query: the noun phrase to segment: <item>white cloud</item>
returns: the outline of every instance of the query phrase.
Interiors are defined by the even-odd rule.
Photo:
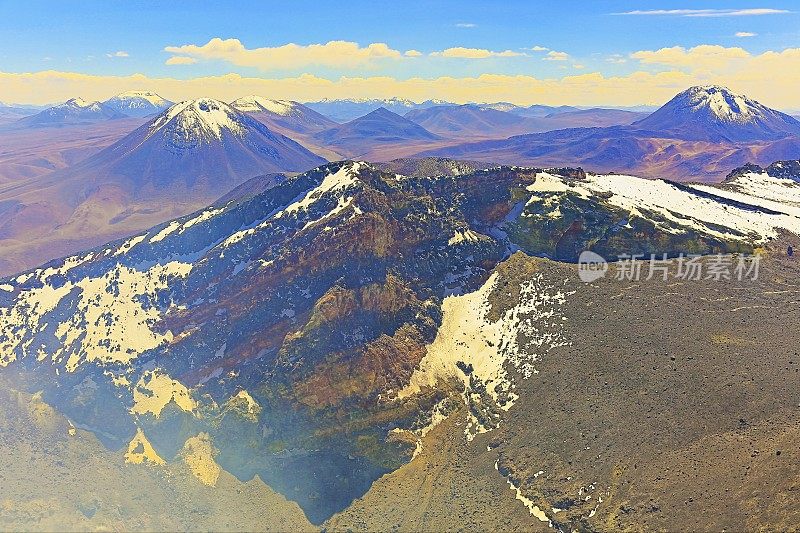
[[[105,54],[107,58],[125,58],[129,57],[129,53],[125,51],[115,51],[117,52],[113,52]]]
[[[694,17],[720,17],[743,16],[759,16],[764,15],[787,14],[791,11],[781,9],[759,8],[753,9],[700,9],[636,10],[613,14],[618,15],[633,15],[656,16],[671,16]]]
[[[670,67],[684,68],[697,72],[720,72],[730,68],[736,64],[740,64],[753,56],[741,47],[725,47],[718,45],[700,45],[689,49],[678,46],[651,51],[647,50],[634,52],[630,57],[645,64],[660,65]]]
[[[538,45],[536,45],[527,49],[536,52],[542,52],[551,50],[549,48]]]
[[[192,57],[184,56],[172,56],[165,61],[165,65],[189,65],[197,63],[197,59]]]
[[[615,64],[623,64],[627,62],[626,58],[620,54],[612,54],[612,55],[606,58],[606,62],[612,63]]]
[[[745,38],[754,37],[758,35],[757,33],[751,32],[735,32],[735,37],[741,38]]]
[[[458,23],[454,25],[459,28],[473,28],[477,27],[477,24],[471,23]]]
[[[390,48],[386,43],[372,43],[364,47],[355,42],[345,41],[332,41],[322,44],[300,45],[292,43],[280,46],[248,49],[237,39],[228,39],[214,38],[203,45],[190,44],[179,46],[167,46],[164,50],[177,56],[191,57],[199,61],[206,60],[224,61],[242,67],[252,67],[263,71],[302,68],[310,66],[324,66],[338,68],[356,68],[368,66],[378,60],[402,58],[402,52]]]
[[[115,94],[132,90],[150,90],[174,101],[190,98],[209,97],[230,101],[248,94],[264,94],[272,98],[314,101],[323,98],[379,98],[400,97],[420,102],[429,99],[441,99],[457,103],[503,100],[525,105],[534,103],[596,105],[633,105],[645,103],[662,103],[693,83],[691,76],[678,72],[652,73],[638,72],[622,77],[605,77],[599,73],[586,73],[558,78],[542,79],[527,75],[484,74],[472,77],[451,77],[396,79],[388,76],[323,78],[308,74],[287,78],[247,77],[236,74],[190,78],[152,78],[140,74],[128,76],[96,76],[72,72],[46,71],[31,73],[6,73],[0,71],[0,100],[39,103],[62,101],[77,94],[92,100],[104,100]],[[791,86],[793,100],[795,86]]]
[[[550,61],[566,61],[570,59],[569,53],[551,50],[542,59]]]
[[[483,49],[463,47],[452,47],[441,51],[433,52],[429,55],[436,57],[468,59],[483,59],[497,57],[503,57],[503,58],[524,56],[524,54],[510,50],[500,51],[492,51],[487,49]]]
[[[404,54],[405,56],[410,57],[419,57],[423,55],[420,51],[412,49],[411,50],[407,50]]]

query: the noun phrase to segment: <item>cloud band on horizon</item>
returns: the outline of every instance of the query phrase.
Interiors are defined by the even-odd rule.
[[[35,103],[53,103],[79,94],[87,98],[102,100],[121,92],[132,90],[153,90],[172,100],[209,96],[229,101],[247,94],[261,94],[272,98],[312,101],[328,98],[382,98],[399,97],[417,101],[440,99],[456,103],[508,101],[521,104],[619,105],[660,104],[691,85],[720,84],[757,99],[772,107],[795,110],[800,108],[796,87],[800,86],[800,47],[753,55],[741,48],[703,45],[693,48],[674,47],[634,52],[628,57],[648,69],[666,69],[659,71],[637,70],[625,76],[607,76],[597,71],[558,78],[539,78],[529,75],[483,74],[471,77],[449,77],[397,79],[389,76],[323,78],[311,74],[275,79],[243,76],[236,74],[181,79],[149,77],[142,74],[127,76],[101,76],[55,71],[24,73],[0,72],[0,101],[23,102],[33,94],[37,96]]]

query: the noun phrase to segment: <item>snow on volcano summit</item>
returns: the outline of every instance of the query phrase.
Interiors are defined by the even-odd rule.
[[[755,141],[776,139],[800,134],[800,122],[790,116],[765,106],[758,102],[743,95],[736,94],[724,87],[713,85],[692,87],[678,94],[663,106],[647,117],[633,124],[637,128],[649,130],[687,140],[726,141]]]
[[[240,136],[244,135],[247,129],[243,115],[224,102],[208,98],[183,101],[173,105],[150,125],[150,135],[168,129],[176,133],[182,138],[194,138],[199,140],[222,139],[225,132]]]

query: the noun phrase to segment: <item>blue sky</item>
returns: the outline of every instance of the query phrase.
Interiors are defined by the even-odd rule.
[[[176,75],[175,69],[164,66],[166,45],[202,44],[214,37],[237,38],[249,48],[346,40],[361,43],[384,42],[394,48],[429,52],[457,46],[495,50],[519,50],[537,45],[567,52],[585,64],[603,56],[678,45],[690,47],[706,43],[740,46],[754,52],[800,45],[800,13],[757,16],[706,17],[613,15],[639,9],[726,9],[763,7],[748,1],[705,2],[579,1],[542,2],[532,1],[477,2],[361,1],[337,2],[225,2],[69,1],[0,1],[0,69],[14,72],[47,69],[58,69],[104,74],[123,74],[142,72],[151,75]],[[554,73],[559,65],[492,59],[492,72],[519,73]],[[253,70],[221,64],[203,64],[177,73],[184,76]],[[473,74],[489,67],[485,63],[456,65],[460,73]],[[391,71],[401,78],[420,74],[419,70],[394,66]],[[421,74],[434,75],[452,71],[453,66],[432,65]],[[769,8],[793,11],[798,2],[769,2]],[[128,58],[108,58],[104,55],[122,50],[128,53]],[[756,37],[745,39],[734,37],[737,32],[758,33]],[[317,74],[338,75],[337,69],[316,69]],[[615,70],[614,65],[604,65],[604,69]]]
[[[501,2],[453,1],[429,2],[412,1],[286,2],[128,1],[0,1],[0,73],[52,71],[123,77],[138,74],[154,78],[192,79],[230,74],[266,79],[282,79],[307,74],[333,81],[343,76],[408,78],[469,77],[491,74],[553,79],[596,72],[605,77],[628,76],[636,72],[659,72],[676,66],[631,59],[633,53],[677,46],[689,49],[703,44],[742,49],[754,55],[800,47],[800,2],[782,0],[765,2],[725,1],[533,1],[509,0]],[[361,47],[380,42],[402,55],[411,50],[419,55],[342,64],[335,60],[271,65],[269,50],[262,50],[262,61],[248,51],[294,44],[313,45],[339,40],[357,43]],[[207,50],[191,54],[164,51],[166,47],[203,46],[214,38],[239,40],[243,60],[217,56]],[[491,57],[443,57],[442,51],[458,47],[492,52]],[[181,64],[164,64],[173,56],[182,56]],[[620,14],[629,12],[662,10],[668,13]]]

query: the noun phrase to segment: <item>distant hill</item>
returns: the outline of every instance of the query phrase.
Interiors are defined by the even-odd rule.
[[[148,194],[179,196],[189,194],[194,197],[216,198],[251,177],[263,173],[306,170],[323,163],[323,159],[311,153],[293,140],[271,131],[262,123],[222,102],[211,99],[199,99],[179,103],[108,148],[67,171],[69,175],[81,175],[83,180],[97,180],[102,183],[112,182],[137,196]]]
[[[250,114],[268,126],[285,134],[295,133],[304,134],[314,133],[337,126],[337,123],[307,106],[294,101],[269,99],[255,95],[251,95],[237,100],[231,103],[232,107],[242,112]]]
[[[134,117],[143,117],[159,113],[170,107],[174,103],[165,99],[153,92],[145,91],[130,91],[115,96],[104,102],[105,105],[123,114]]]
[[[72,98],[64,103],[44,110],[31,116],[20,119],[14,125],[18,127],[59,127],[72,125],[87,124],[103,121],[123,118],[127,116],[101,102],[91,102],[78,98]]]
[[[378,109],[351,121],[317,133],[312,137],[327,147],[355,156],[366,153],[376,147],[388,145],[395,145],[403,143],[417,143],[438,140],[438,136],[412,121],[382,107]]]
[[[577,111],[580,109],[576,107],[567,105],[557,106],[551,106],[538,104],[534,104],[526,107],[519,106],[509,109],[510,112],[523,116],[532,117],[543,117],[564,112]]]
[[[474,104],[457,105],[446,105],[414,110],[407,112],[404,117],[418,124],[433,133],[443,136],[506,136],[533,131],[531,123],[523,117],[506,111],[482,107]]]
[[[0,124],[12,123],[20,119],[37,113],[37,111],[29,109],[17,107],[13,105],[10,105],[0,102]]]

